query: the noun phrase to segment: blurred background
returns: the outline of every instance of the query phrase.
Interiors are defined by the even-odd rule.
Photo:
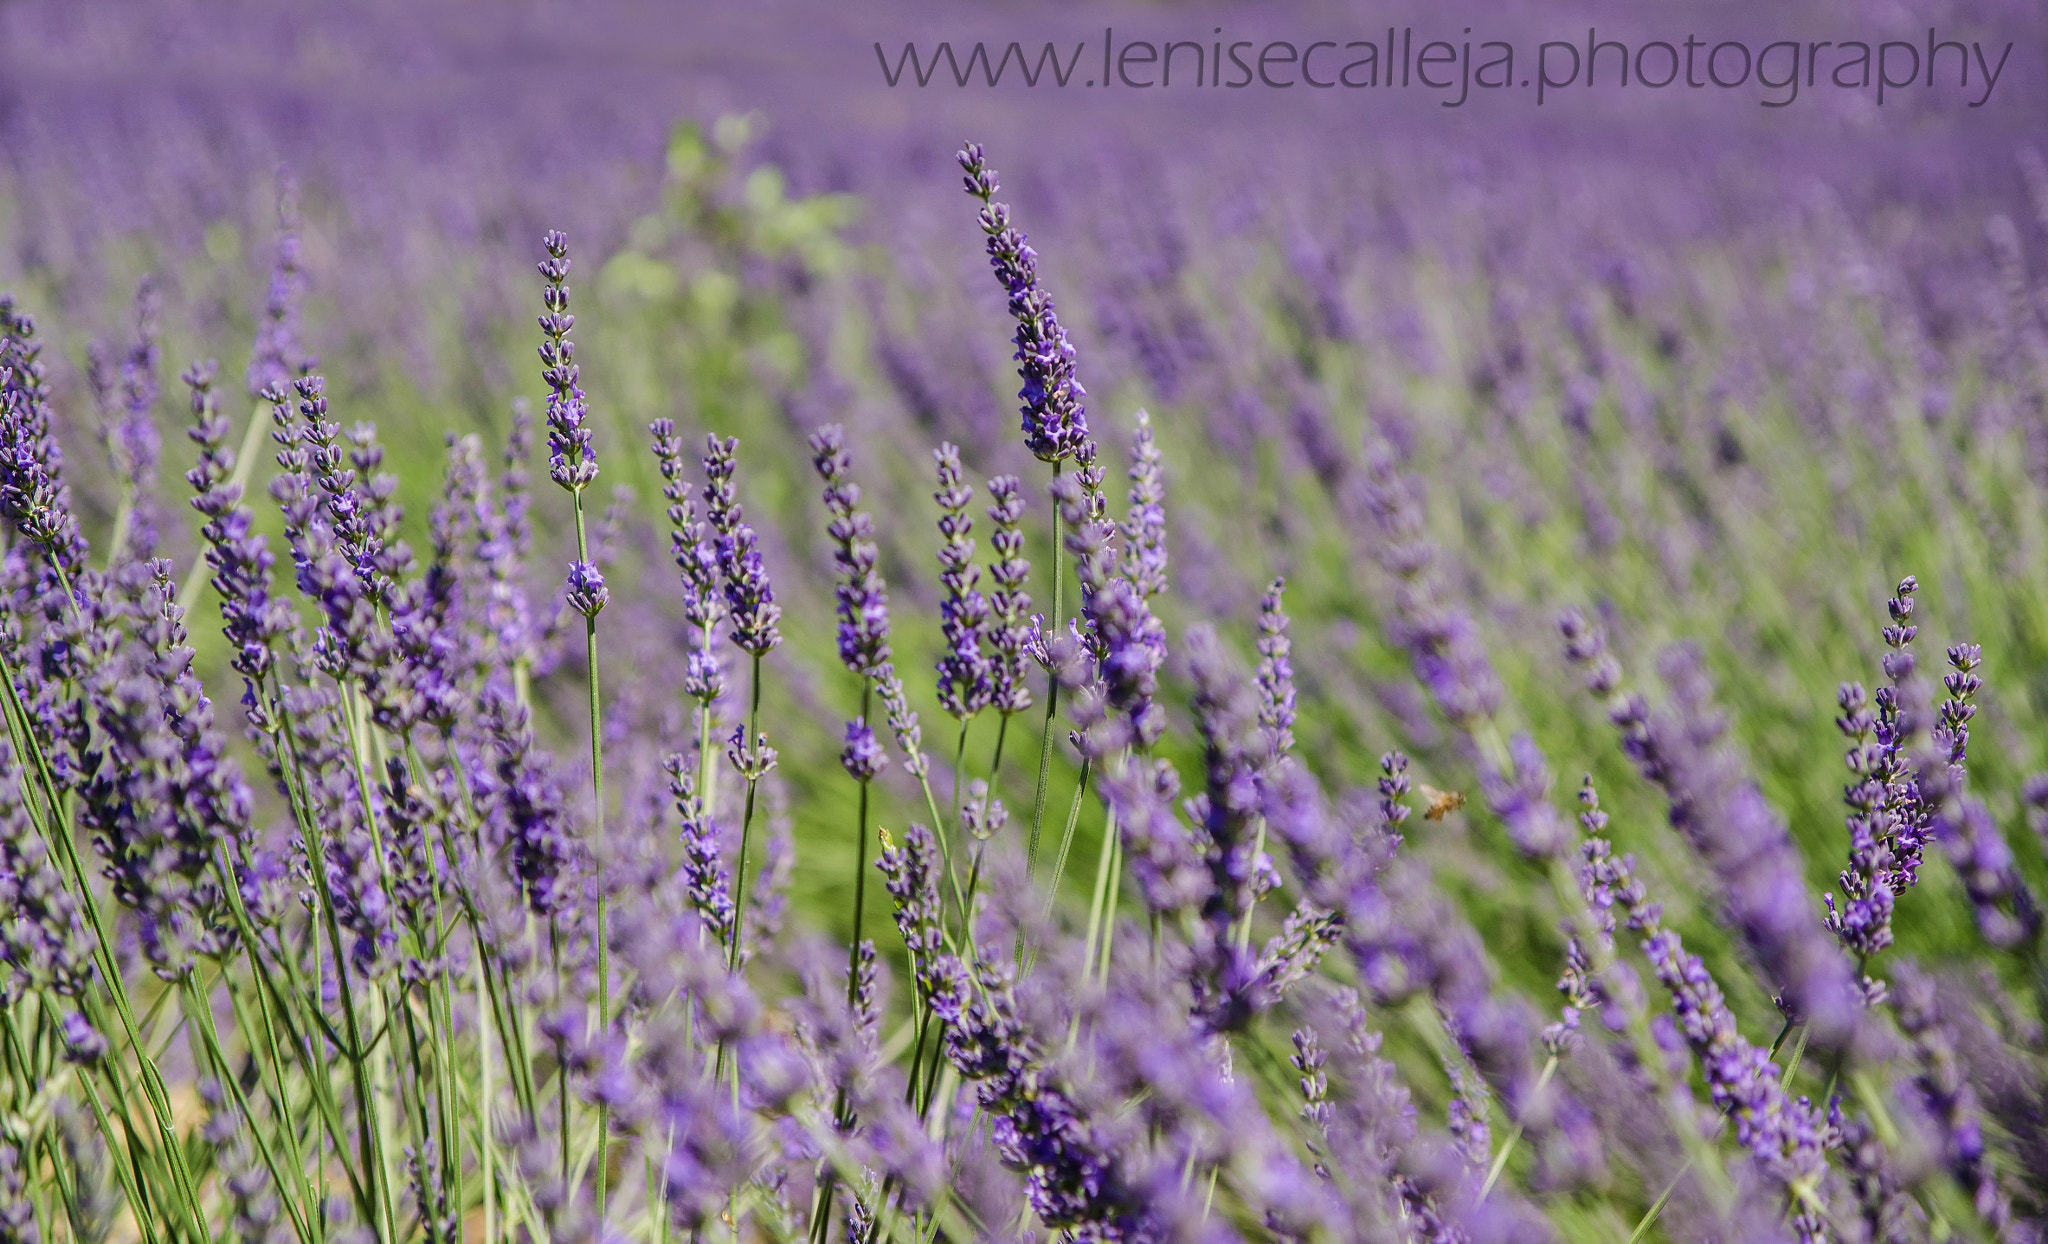
[[[1386,747],[1412,752],[1421,779],[1457,791],[1472,781],[1380,624],[1386,595],[1346,499],[1370,426],[1426,485],[1430,527],[1509,687],[1508,721],[1538,737],[1567,787],[1588,769],[1690,942],[1734,954],[1683,878],[1692,863],[1564,664],[1552,620],[1566,604],[1598,609],[1639,681],[1673,640],[1701,643],[1734,735],[1801,844],[1816,894],[1843,864],[1837,683],[1878,678],[1883,601],[1903,574],[1920,576],[1924,643],[1981,642],[1987,680],[1972,767],[2026,873],[2048,881],[2018,790],[2048,745],[2048,177],[2035,150],[2048,109],[2048,15],[2032,4],[1465,5],[1201,4],[557,3],[0,1],[0,282],[41,320],[82,504],[102,531],[112,512],[87,358],[129,343],[144,282],[163,332],[164,548],[191,564],[178,368],[210,356],[237,378],[248,363],[282,236],[295,230],[307,304],[299,341],[320,363],[338,420],[378,424],[419,546],[449,433],[502,441],[514,399],[538,400],[539,236],[552,226],[571,234],[583,379],[597,413],[601,487],[618,489],[606,655],[628,816],[657,814],[660,752],[683,742],[680,691],[661,677],[680,625],[646,423],[740,436],[740,488],[790,619],[767,718],[785,723],[777,806],[798,833],[798,908],[828,926],[847,908],[837,733],[858,694],[830,653],[830,557],[803,436],[819,422],[843,421],[880,524],[904,667],[931,724],[929,664],[938,649],[932,446],[958,443],[974,480],[1015,471],[1030,481],[1034,562],[1045,561],[1043,477],[1018,440],[1009,324],[952,157],[963,138],[984,142],[1074,339],[1096,429],[1119,472],[1137,408],[1151,411],[1165,452],[1173,588],[1161,607],[1171,633],[1210,618],[1247,654],[1263,584],[1289,577],[1306,760],[1333,789],[1370,785]],[[1994,95],[1810,90],[1781,110],[1743,91],[1560,90],[1540,108],[1516,93],[1446,110],[1434,93],[887,87],[872,47],[1143,38],[1362,39],[1410,22],[1446,38],[1482,39],[1804,39],[1955,39],[2016,46]],[[1517,978],[1545,997],[1562,947],[1501,829],[1474,805],[1411,836]],[[1968,903],[1944,865],[1900,909],[1901,946],[1936,961],[1976,953]],[[573,745],[583,691],[580,644],[545,665],[536,692]],[[535,574],[546,599],[570,555],[562,510],[544,510]],[[1771,1003],[1735,973],[1738,1011],[1769,1031]],[[225,664],[207,602],[195,614],[203,661]]]

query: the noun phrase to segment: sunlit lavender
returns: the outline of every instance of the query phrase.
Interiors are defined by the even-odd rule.
[[[2048,169],[2010,104],[1982,119],[1911,102],[1884,116],[1563,110],[1438,130],[1411,108],[1374,148],[1324,104],[1248,103],[1242,144],[1160,111],[1095,129],[1070,97],[946,96],[899,129],[849,109],[843,80],[763,90],[762,110],[588,83],[608,37],[673,37],[612,9],[521,16],[489,36],[440,12],[417,30],[366,4],[355,25],[161,18],[165,62],[290,69],[149,115],[148,23],[33,4],[0,14],[0,36],[45,50],[0,97],[0,823],[0,1242],[1032,1241],[2033,1242],[2048,1236],[2048,699]],[[365,110],[344,69],[383,60],[401,83],[466,82],[476,108],[452,148],[420,98]],[[2039,16],[1974,13],[1985,30],[2031,34]],[[843,14],[777,48],[830,49]],[[80,95],[76,65],[133,66]],[[744,42],[755,27],[721,14],[703,37]]]

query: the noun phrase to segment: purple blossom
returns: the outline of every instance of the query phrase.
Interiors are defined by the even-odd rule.
[[[869,678],[890,659],[887,587],[877,568],[878,552],[869,515],[857,508],[861,493],[850,477],[851,459],[844,446],[844,428],[837,424],[823,426],[810,436],[814,468],[824,484],[824,503],[832,517],[826,531],[836,545],[833,560],[838,579],[835,590],[839,623],[838,644],[841,662],[852,672]]]
[[[546,312],[538,320],[544,336],[539,352],[544,366],[543,378],[551,390],[547,404],[550,477],[560,488],[579,493],[597,478],[598,470],[585,395],[578,383],[580,370],[575,361],[575,346],[568,336],[575,322],[569,311],[570,293],[566,280],[570,267],[567,236],[559,231],[549,231],[542,240],[547,257],[538,266],[546,284],[542,293]]]
[[[661,419],[649,424],[654,450],[662,477],[670,527],[670,551],[684,584],[684,617],[698,632],[698,643],[690,649],[684,679],[684,691],[707,707],[724,693],[724,674],[714,643],[714,629],[725,611],[720,591],[717,546],[708,526],[699,519],[688,481],[683,478],[683,447],[671,420]]]
[[[990,616],[989,642],[994,654],[987,667],[992,681],[992,704],[1007,715],[1027,709],[1033,701],[1024,677],[1024,660],[1030,629],[1028,617],[1032,599],[1026,589],[1030,566],[1024,555],[1024,538],[1021,526],[1024,504],[1021,485],[1016,476],[1004,475],[989,480],[987,486],[994,503],[986,511],[992,523],[990,577],[995,587],[987,598]]]
[[[1569,653],[1591,671],[1589,682],[1614,688],[1608,695],[1609,715],[1620,733],[1623,750],[1668,799],[1670,823],[1698,852],[1716,877],[1731,921],[1763,965],[1767,980],[1783,988],[1794,1011],[1826,1049],[1844,1047],[1858,1034],[1864,996],[1848,960],[1810,913],[1814,911],[1789,834],[1722,740],[1723,722],[1713,707],[1698,653],[1689,647],[1671,649],[1660,664],[1673,701],[1669,711],[1654,714],[1642,696],[1619,691],[1619,665],[1606,659],[1600,637],[1579,617],[1568,617],[1564,625]]]
[[[1164,593],[1167,587],[1166,523],[1163,504],[1164,486],[1161,461],[1148,412],[1141,408],[1136,413],[1136,429],[1133,436],[1128,516],[1121,526],[1124,543],[1122,573],[1146,599]]]
[[[990,603],[976,587],[981,571],[973,560],[972,518],[968,511],[973,489],[963,482],[958,447],[947,442],[932,454],[937,467],[938,489],[934,496],[941,509],[940,530],[943,540],[938,555],[946,595],[941,605],[942,630],[947,642],[947,653],[938,660],[938,690],[941,707],[957,718],[971,718],[995,698],[990,659],[982,652],[990,621]]]
[[[485,727],[491,739],[493,820],[507,850],[509,874],[536,915],[553,916],[570,904],[578,855],[564,812],[562,790],[541,756],[536,753],[528,709],[495,691],[484,702]]]
[[[1283,607],[1284,578],[1274,578],[1261,599],[1257,647],[1261,657],[1256,675],[1260,696],[1259,723],[1267,735],[1269,756],[1275,764],[1294,747],[1293,727],[1296,719],[1296,697],[1291,660],[1291,643],[1288,635],[1289,619]]]
[[[707,812],[695,788],[689,759],[680,753],[670,753],[664,761],[669,791],[680,819],[683,860],[679,873],[691,907],[720,946],[729,942],[734,920],[734,908],[728,873],[722,857],[719,827]]]
[[[1075,352],[1057,318],[1052,297],[1039,285],[1036,252],[1028,246],[1025,235],[1011,227],[1009,205],[991,201],[999,187],[994,170],[988,167],[981,145],[968,142],[956,157],[965,175],[965,190],[983,204],[979,217],[991,266],[1008,297],[1008,312],[1019,323],[1014,339],[1023,387],[1019,392],[1025,446],[1041,461],[1060,462],[1076,456],[1090,440],[1082,399],[1087,394],[1075,378]]]
[[[732,623],[730,636],[737,648],[759,659],[780,643],[779,621],[781,613],[759,551],[755,531],[746,524],[732,484],[738,440],[731,438],[721,439],[709,435],[702,461],[707,481],[705,493],[706,518],[717,539],[717,557],[728,614]]]
[[[839,757],[841,765],[854,780],[863,783],[872,781],[887,764],[887,753],[865,721],[855,720],[846,723],[844,744]]]
[[[83,564],[86,544],[71,508],[70,490],[61,477],[63,454],[51,432],[50,389],[33,318],[17,311],[10,297],[0,293],[0,517],[42,550],[56,574],[74,577]]]
[[[601,571],[595,564],[584,560],[571,563],[567,579],[566,601],[571,609],[585,617],[593,619],[609,602],[610,594]]]
[[[91,987],[96,975],[93,946],[76,898],[69,890],[41,835],[35,830],[22,796],[22,772],[11,745],[0,739],[0,913],[0,958],[10,969],[0,989],[10,1005],[44,987],[65,998],[79,998]]]

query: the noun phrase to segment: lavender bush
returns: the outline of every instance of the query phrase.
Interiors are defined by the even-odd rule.
[[[2048,841],[2037,563],[2048,330],[2027,255],[2048,232],[2048,172],[2022,150],[2004,188],[1767,204],[1738,185],[1586,198],[1586,221],[1532,208],[1547,174],[1502,168],[1502,197],[1432,202],[1359,170],[1315,168],[1268,204],[1224,202],[1157,167],[1003,185],[979,145],[862,226],[853,196],[793,189],[732,120],[670,137],[658,208],[594,246],[548,231],[526,277],[400,247],[457,346],[424,346],[386,305],[375,221],[329,189],[253,177],[269,283],[169,245],[111,331],[93,287],[128,282],[117,252],[69,253],[44,214],[64,180],[12,184],[20,294],[0,301],[0,960],[0,1240],[663,1239],[2037,1240],[2048,1215],[2041,848]]]

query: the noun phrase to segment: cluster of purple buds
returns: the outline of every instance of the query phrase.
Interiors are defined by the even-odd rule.
[[[73,576],[83,565],[86,543],[72,510],[69,487],[61,478],[62,452],[50,430],[50,393],[33,318],[17,311],[11,297],[0,293],[0,517],[44,550],[51,565],[62,575]]]
[[[494,692],[484,700],[485,726],[491,738],[491,759],[498,810],[497,821],[508,841],[512,876],[535,914],[545,917],[560,913],[571,901],[578,858],[576,845],[565,814],[561,787],[535,750],[529,711],[506,695]]]
[[[1167,587],[1166,523],[1163,503],[1165,494],[1161,461],[1149,413],[1141,408],[1135,413],[1136,425],[1132,445],[1132,464],[1129,469],[1129,511],[1120,529],[1124,539],[1122,574],[1147,598],[1163,593]]]
[[[609,592],[602,573],[596,564],[586,561],[572,562],[568,573],[566,601],[572,610],[588,619],[594,619],[605,607],[609,600]]]
[[[725,610],[720,593],[717,548],[707,525],[698,518],[688,481],[684,479],[683,446],[671,419],[654,420],[649,429],[662,479],[671,529],[670,548],[684,587],[684,617],[699,632],[687,658],[684,691],[707,706],[724,692],[724,674],[713,640],[714,629]]]
[[[191,367],[182,378],[190,390],[193,425],[188,434],[199,448],[198,464],[185,476],[195,492],[191,505],[207,519],[200,533],[207,545],[205,560],[214,572],[212,584],[220,598],[225,633],[231,646],[231,665],[245,679],[245,708],[259,712],[257,690],[276,665],[278,648],[294,627],[294,616],[289,602],[273,597],[273,559],[264,536],[254,530],[254,513],[242,502],[243,488],[231,478],[236,464],[235,451],[227,447],[228,420],[219,412],[213,389],[216,367],[210,363]]]
[[[855,719],[846,723],[843,746],[839,757],[841,765],[852,778],[861,783],[872,781],[887,765],[888,755],[872,729],[864,720]]]
[[[689,902],[718,943],[724,945],[731,937],[736,911],[722,854],[719,828],[704,807],[691,774],[688,760],[680,753],[670,753],[664,762],[669,791],[680,819],[683,857],[680,873]]]
[[[1007,294],[1009,314],[1019,323],[1014,339],[1023,387],[1019,392],[1025,446],[1041,461],[1060,462],[1076,456],[1090,439],[1082,398],[1087,394],[1075,377],[1075,352],[1057,318],[1052,298],[1039,284],[1036,253],[1027,243],[1025,235],[1011,226],[1009,205],[992,201],[1000,186],[980,144],[967,143],[955,158],[965,174],[965,190],[983,204],[979,215],[990,263]]]
[[[22,800],[22,771],[10,744],[0,739],[0,912],[0,959],[9,971],[0,981],[0,999],[8,1004],[45,986],[61,997],[79,998],[91,987],[96,977],[92,944],[76,898],[67,886],[41,835],[36,832]]]
[[[1267,747],[1272,762],[1276,762],[1292,750],[1294,743],[1293,727],[1296,719],[1296,696],[1291,659],[1290,622],[1283,605],[1285,578],[1275,578],[1261,598],[1257,647],[1261,657],[1256,677],[1260,696],[1259,723],[1267,738]]]
[[[988,639],[995,656],[987,663],[992,683],[992,704],[1005,715],[1027,709],[1033,701],[1024,677],[1024,663],[1031,629],[1028,617],[1032,600],[1026,588],[1030,567],[1024,553],[1024,539],[1021,524],[1025,504],[1019,479],[1006,475],[989,479],[987,486],[994,503],[986,511],[992,525],[990,541],[993,558],[988,570],[995,589],[987,596],[991,622]]]
[[[1738,1140],[1783,1187],[1801,1215],[1815,1206],[1824,1165],[1825,1124],[1820,1111],[1804,1098],[1792,1099],[1783,1085],[1782,1072],[1767,1052],[1742,1038],[1719,985],[1698,956],[1687,951],[1679,935],[1662,924],[1662,906],[1650,900],[1629,856],[1615,856],[1603,835],[1604,815],[1598,817],[1597,799],[1587,798],[1586,881],[1596,912],[1618,907],[1627,928],[1636,935],[1656,977],[1671,996],[1675,1024],[1697,1057],[1713,1103],[1733,1118]]]
[[[707,482],[705,492],[706,518],[716,538],[717,559],[734,645],[758,660],[780,643],[779,621],[781,614],[752,527],[745,523],[733,484],[738,440],[708,435],[702,462]]]
[[[544,365],[543,378],[550,387],[546,416],[549,432],[550,477],[562,488],[579,493],[597,478],[598,468],[589,420],[588,404],[578,383],[580,370],[574,359],[575,347],[568,337],[575,320],[569,312],[570,293],[565,281],[570,268],[567,236],[559,231],[548,231],[542,242],[547,256],[537,267],[547,283],[542,294],[546,311],[538,320],[545,337],[538,351]]]
[[[826,531],[835,544],[833,562],[839,578],[835,587],[838,622],[838,650],[842,663],[853,673],[869,678],[890,659],[888,602],[885,582],[877,567],[879,551],[874,541],[872,519],[858,507],[861,489],[850,479],[851,462],[842,425],[833,424],[819,428],[809,438],[815,470],[824,485],[823,498],[831,518]]]
[[[969,508],[974,492],[963,480],[958,447],[948,442],[933,452],[939,486],[934,496],[942,511],[938,526],[943,537],[938,556],[941,583],[947,593],[941,605],[942,629],[948,649],[938,662],[938,695],[942,707],[955,718],[970,719],[996,698],[991,672],[993,664],[983,650],[990,623],[989,601],[976,587],[981,571],[973,560],[975,545],[972,535],[973,520]]]

